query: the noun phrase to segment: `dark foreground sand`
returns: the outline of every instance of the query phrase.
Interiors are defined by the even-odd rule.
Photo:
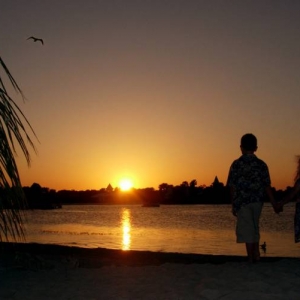
[[[263,257],[258,264],[252,265],[246,263],[244,257],[170,253],[160,253],[144,251],[128,251],[101,249],[87,249],[53,245],[0,243],[0,299],[156,299],[218,299],[226,300],[247,299],[264,300],[268,299],[277,300],[281,299],[294,300],[300,300],[300,259]]]

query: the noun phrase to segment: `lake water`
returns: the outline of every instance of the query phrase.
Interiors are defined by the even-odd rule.
[[[142,207],[138,205],[66,205],[62,209],[52,210],[35,210],[26,212],[26,230],[27,242],[67,245],[88,248],[102,248],[132,250],[138,250],[223,255],[245,255],[244,244],[236,244],[235,239],[235,219],[231,214],[231,205],[163,205],[159,207]],[[266,240],[267,252],[261,256],[300,257],[300,245],[294,242],[294,230],[293,226],[294,204],[286,205],[283,213],[276,215],[270,205],[266,204],[263,209],[261,220],[261,244]]]

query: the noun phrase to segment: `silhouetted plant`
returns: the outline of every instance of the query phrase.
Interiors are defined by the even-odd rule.
[[[3,192],[0,196],[0,241],[8,241],[11,237],[15,242],[19,239],[24,240],[25,236],[23,226],[24,217],[22,211],[25,207],[25,199],[17,166],[15,159],[17,145],[19,146],[26,159],[28,166],[30,165],[30,154],[28,150],[27,144],[36,151],[35,147],[24,125],[24,123],[34,136],[36,136],[30,124],[20,109],[7,91],[3,80],[3,76],[7,77],[14,90],[22,96],[23,102],[25,98],[20,88],[12,76],[1,57],[0,58],[0,67],[4,72],[4,76],[0,75],[0,187]]]

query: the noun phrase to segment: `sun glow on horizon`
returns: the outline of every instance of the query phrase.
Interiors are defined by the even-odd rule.
[[[127,178],[123,178],[125,179],[121,179],[119,185],[120,185],[120,189],[123,191],[128,191],[133,187],[133,183],[131,179]]]

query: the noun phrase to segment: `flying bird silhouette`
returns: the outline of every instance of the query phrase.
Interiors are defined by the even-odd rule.
[[[40,41],[43,46],[44,44],[43,39],[37,38],[32,36],[28,38],[27,39],[27,40],[31,39],[35,42],[39,41],[39,43]]]

